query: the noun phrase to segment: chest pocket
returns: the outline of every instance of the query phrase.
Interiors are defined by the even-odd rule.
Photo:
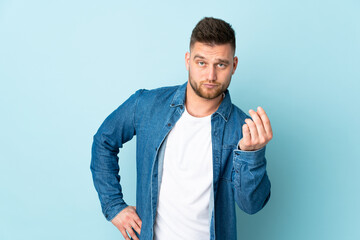
[[[235,145],[223,145],[222,149],[221,160],[221,165],[220,180],[231,181],[231,177],[233,166],[233,151],[238,147]]]

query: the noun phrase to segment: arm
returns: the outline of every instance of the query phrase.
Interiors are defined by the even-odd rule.
[[[254,214],[263,208],[269,199],[270,195],[270,189],[271,185],[266,172],[266,164],[265,153],[266,145],[272,138],[272,129],[268,118],[264,110],[260,106],[257,112],[250,110],[249,112],[253,119],[253,122],[250,118],[245,120],[246,124],[242,125],[243,137],[239,142],[237,150],[234,150],[234,156],[233,163],[234,169],[232,177],[232,181],[234,185],[235,193],[235,200],[240,208],[244,211],[250,214]]]
[[[234,185],[235,195],[235,200],[238,206],[245,212],[249,214],[254,214],[262,209],[265,205],[269,199],[270,195],[270,182],[266,172],[266,165],[265,152],[266,146],[256,151],[250,151],[234,150],[234,154],[233,161],[234,169],[232,177],[232,181]]]
[[[138,98],[142,91],[140,89],[128,99],[118,108],[107,117],[98,130],[94,137],[92,148],[92,155],[90,167],[92,174],[94,184],[100,200],[103,214],[108,221],[112,221],[123,210],[128,206],[123,199],[122,189],[119,183],[120,179],[119,173],[118,156],[119,150],[127,141],[131,140],[136,133],[135,121],[134,120]]]

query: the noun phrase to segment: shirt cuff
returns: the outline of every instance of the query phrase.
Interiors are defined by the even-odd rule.
[[[109,221],[110,221],[117,216],[117,214],[121,212],[122,210],[128,206],[125,202],[121,203],[120,203],[114,206],[109,209],[106,210],[104,214],[105,218]]]
[[[253,151],[247,151],[241,150],[237,147],[236,151],[235,149],[234,152],[234,160],[237,161],[241,161],[256,165],[260,163],[262,163],[266,161],[265,158],[265,154],[266,146],[263,147],[263,148]]]

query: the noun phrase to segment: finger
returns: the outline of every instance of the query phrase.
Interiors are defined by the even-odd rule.
[[[254,122],[250,119],[246,118],[248,119],[245,119],[245,121],[249,127],[250,131],[251,138],[251,142],[257,144],[258,140],[258,134],[257,129]]]
[[[134,207],[135,211],[133,212],[132,213],[132,218],[139,227],[141,228],[142,222],[139,216],[136,211],[136,207]]]
[[[125,239],[126,240],[130,240],[130,239],[127,233],[126,232],[125,228],[123,226],[120,230],[120,227],[119,229]]]
[[[249,112],[252,118],[254,123],[255,123],[259,136],[259,139],[263,138],[264,141],[266,138],[266,133],[261,119],[257,112],[253,111],[255,110],[250,109]]]
[[[272,129],[269,118],[268,117],[266,113],[263,108],[259,106],[257,110],[258,110],[259,116],[261,117],[264,127],[265,130],[268,137],[272,138],[273,132],[272,134]]]
[[[130,223],[133,229],[139,234],[140,234],[141,229],[137,222],[135,221],[133,221]]]
[[[245,124],[242,126],[243,134],[243,140],[245,145],[250,145],[251,141],[250,130],[247,124]]]
[[[139,240],[136,235],[134,231],[132,229],[130,225],[128,228],[126,228],[127,231],[131,237],[135,240]]]
[[[142,222],[138,215],[136,213],[136,217],[135,215],[134,220],[139,227],[141,228],[142,224]]]

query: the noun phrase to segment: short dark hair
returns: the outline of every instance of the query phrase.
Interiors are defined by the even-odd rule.
[[[236,48],[235,39],[235,32],[229,23],[228,23],[223,20],[211,17],[205,17],[199,21],[193,30],[191,35],[190,44],[190,50],[196,42],[206,43],[210,45],[218,45],[230,43],[230,44],[233,49],[235,54],[235,46]]]

